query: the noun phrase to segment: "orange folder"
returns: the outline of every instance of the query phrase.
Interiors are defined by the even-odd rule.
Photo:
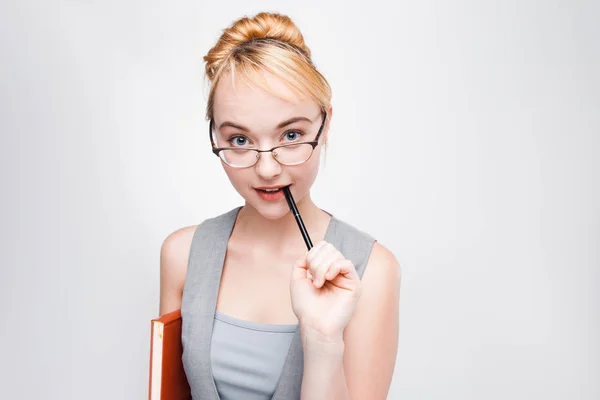
[[[149,400],[192,400],[191,393],[182,362],[181,324],[182,322],[180,309],[151,320],[150,364],[149,381]]]

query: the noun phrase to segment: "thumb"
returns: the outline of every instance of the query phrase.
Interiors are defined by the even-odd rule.
[[[304,255],[296,260],[293,266],[292,273],[292,280],[306,279],[307,278],[307,274],[308,266],[306,260],[307,251]]]

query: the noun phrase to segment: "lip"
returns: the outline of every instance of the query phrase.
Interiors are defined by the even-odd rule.
[[[269,186],[255,187],[255,189],[262,190],[280,189],[285,187],[288,186],[292,186],[290,185],[283,185],[279,186]]]

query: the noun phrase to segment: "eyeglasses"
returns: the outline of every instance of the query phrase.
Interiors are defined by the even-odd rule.
[[[303,163],[310,159],[324,128],[327,116],[326,112],[323,112],[323,120],[314,141],[294,143],[284,145],[276,146],[268,150],[262,150],[251,148],[227,147],[217,148],[213,138],[213,120],[211,119],[209,125],[209,136],[211,143],[213,153],[219,157],[228,165],[235,168],[245,168],[250,167],[256,164],[260,157],[260,153],[266,153],[271,152],[275,160],[283,165],[289,166],[298,165]]]

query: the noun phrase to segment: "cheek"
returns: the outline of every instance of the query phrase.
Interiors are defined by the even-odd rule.
[[[222,163],[224,170],[228,177],[234,188],[239,189],[247,185],[249,181],[249,177],[248,176],[251,169],[239,169],[233,168],[223,163]]]
[[[311,182],[313,182],[318,174],[320,165],[320,157],[314,157],[314,160],[311,158],[309,166],[309,175]]]
[[[310,186],[312,185],[318,175],[320,163],[320,157],[316,157],[318,154],[314,154],[306,163],[299,166],[292,173],[293,179],[299,183]]]

